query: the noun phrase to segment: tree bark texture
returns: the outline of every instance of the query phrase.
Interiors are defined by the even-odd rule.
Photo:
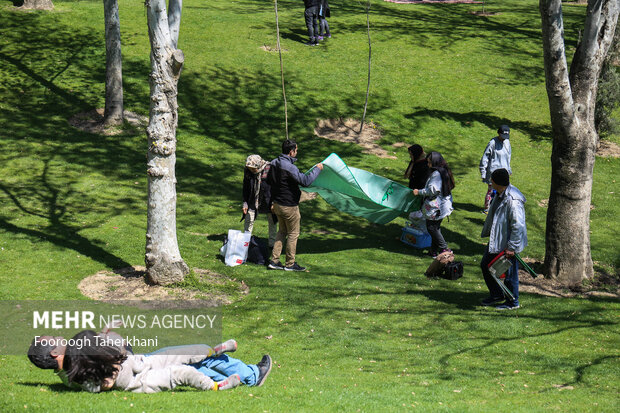
[[[53,6],[52,0],[24,0],[22,7],[22,8],[26,9],[45,10],[53,10],[54,8],[54,4]]]
[[[106,69],[104,125],[120,125],[123,121],[123,96],[122,73],[121,38],[120,31],[120,23],[118,9],[118,0],[103,0],[104,8],[106,51]]]
[[[547,216],[546,235],[545,274],[566,284],[575,284],[594,274],[591,256],[589,223],[593,172],[598,136],[595,129],[594,116],[598,79],[604,60],[612,40],[618,17],[618,0],[589,0],[582,41],[578,46],[569,72],[566,61],[561,0],[540,0],[539,4],[542,21],[542,31],[546,85],[550,109],[553,143],[551,160],[552,166],[551,188]]]
[[[175,47],[176,41],[171,35],[168,18],[166,14],[166,0],[146,0],[147,16],[151,48],[150,101],[150,117],[147,129],[148,145],[147,163],[148,183],[148,196],[146,250],[145,259],[149,280],[157,284],[167,284],[182,281],[185,275],[189,273],[189,269],[180,254],[176,232],[176,179],[175,175],[176,151],[176,129],[178,121],[177,86],[184,58],[182,52]]]

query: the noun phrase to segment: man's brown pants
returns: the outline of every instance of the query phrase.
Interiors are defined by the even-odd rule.
[[[273,211],[278,218],[279,228],[272,252],[271,261],[279,263],[284,241],[286,240],[286,259],[285,266],[290,268],[295,262],[295,258],[297,241],[300,233],[300,217],[299,206],[283,206],[273,203]]]

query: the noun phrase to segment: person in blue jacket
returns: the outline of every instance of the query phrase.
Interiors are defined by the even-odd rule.
[[[482,300],[481,305],[486,306],[494,306],[500,310],[520,308],[519,296],[518,261],[514,255],[521,252],[527,245],[527,234],[524,205],[526,201],[525,197],[517,188],[510,184],[509,173],[505,168],[495,169],[491,176],[491,183],[497,194],[492,201],[481,233],[481,237],[489,237],[489,242],[480,264],[485,282],[490,292],[490,296]],[[514,263],[506,273],[505,284],[514,296],[514,300],[509,297],[505,297],[502,290],[490,273],[488,264],[504,250],[505,256]]]
[[[494,195],[494,191],[491,184],[491,175],[494,170],[502,168],[507,170],[509,174],[512,174],[510,165],[511,159],[510,128],[506,125],[501,125],[497,131],[498,135],[490,141],[487,145],[480,161],[479,168],[482,181],[488,185],[484,203],[483,212],[488,213],[489,206]]]
[[[282,152],[279,157],[271,162],[271,166],[269,179],[271,184],[272,211],[277,217],[279,224],[279,228],[268,266],[269,269],[282,269],[288,271],[305,271],[305,267],[302,267],[296,263],[295,258],[297,241],[300,233],[300,218],[299,203],[301,192],[299,185],[306,187],[312,184],[323,168],[323,163],[318,163],[307,175],[300,172],[294,164],[297,160],[298,147],[295,141],[287,139],[282,143]],[[281,264],[280,257],[286,239],[286,258],[285,265]]]

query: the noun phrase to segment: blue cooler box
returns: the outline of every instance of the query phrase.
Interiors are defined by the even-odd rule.
[[[402,232],[400,240],[404,243],[413,247],[423,249],[431,246],[431,236],[427,233],[412,227],[406,226],[402,228]]]

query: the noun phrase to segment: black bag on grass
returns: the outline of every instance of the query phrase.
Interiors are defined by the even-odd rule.
[[[258,237],[252,236],[250,240],[247,259],[246,262],[262,265],[266,265],[267,261],[269,258],[269,254],[265,240]]]
[[[453,261],[445,265],[443,274],[443,278],[450,280],[457,280],[463,276],[463,262],[459,261]]]

